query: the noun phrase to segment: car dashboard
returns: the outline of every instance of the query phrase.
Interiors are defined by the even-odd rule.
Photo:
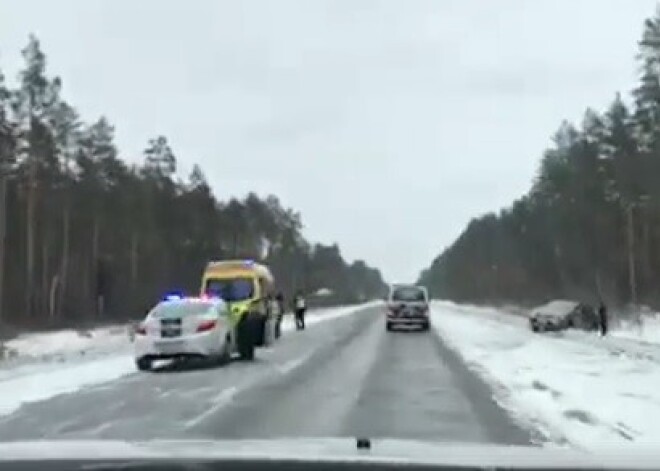
[[[16,462],[8,461],[0,462],[0,471],[39,471],[43,470],[56,471],[115,471],[119,470],[126,471],[259,471],[407,471],[452,470],[467,471],[488,470],[492,471],[503,470],[552,470],[569,469],[563,466],[555,467],[551,466],[535,467],[498,466],[486,465],[481,466],[448,464],[407,463],[399,461],[386,462],[380,461],[349,461],[345,462],[283,459],[268,459],[261,458],[253,460],[233,459],[148,459],[76,460],[20,461]],[[570,469],[579,470],[589,470],[604,469],[599,467],[576,467]]]

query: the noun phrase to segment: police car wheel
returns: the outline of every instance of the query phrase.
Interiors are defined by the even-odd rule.
[[[220,365],[224,365],[230,362],[231,358],[231,354],[230,347],[231,343],[229,338],[226,338],[223,348],[222,352],[217,355],[214,359],[216,364]]]
[[[147,371],[151,370],[152,364],[152,362],[150,358],[146,357],[141,357],[136,360],[136,365],[138,370],[141,371]]]

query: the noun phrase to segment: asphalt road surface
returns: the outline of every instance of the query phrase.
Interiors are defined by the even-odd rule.
[[[25,405],[11,415],[0,418],[0,441],[43,438],[58,439],[98,439],[205,438],[224,439],[247,438],[336,437],[364,436],[514,444],[529,444],[532,433],[519,427],[493,402],[489,388],[464,366],[433,332],[386,332],[381,307],[372,307],[355,314],[311,325],[303,332],[287,332],[277,345],[270,349],[257,351],[257,360],[252,363],[237,361],[222,367],[206,367],[202,365],[173,365],[151,373],[136,373],[115,381],[44,401]]]

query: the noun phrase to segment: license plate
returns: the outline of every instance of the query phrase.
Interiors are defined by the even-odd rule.
[[[162,327],[161,330],[161,337],[166,338],[178,337],[181,336],[181,328],[179,327]]]
[[[182,342],[157,342],[156,347],[163,353],[178,353],[182,350],[184,343]]]

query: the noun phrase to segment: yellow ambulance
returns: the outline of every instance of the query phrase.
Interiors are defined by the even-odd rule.
[[[230,321],[236,336],[237,347],[242,357],[252,358],[254,347],[269,346],[274,342],[277,318],[271,312],[270,297],[274,295],[275,281],[271,272],[268,267],[251,260],[221,260],[208,262],[202,277],[201,295],[221,298],[228,306]]]

